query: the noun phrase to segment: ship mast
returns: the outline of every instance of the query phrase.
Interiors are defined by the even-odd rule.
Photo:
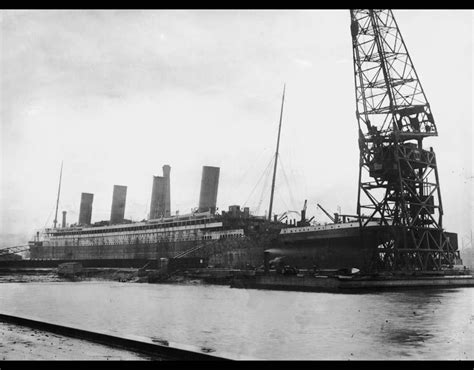
[[[56,206],[55,214],[54,225],[54,229],[56,228],[57,222],[58,207],[59,203],[60,194],[61,184],[62,174],[63,164],[63,160],[61,163],[60,176],[58,190]]]
[[[277,141],[275,156],[274,168],[273,175],[270,201],[268,217],[269,221],[271,221],[272,217],[272,213],[273,201],[275,184],[276,176],[277,163],[278,159],[279,151],[280,136],[281,130],[282,118],[284,102],[286,84],[284,84],[281,107],[279,126]]]

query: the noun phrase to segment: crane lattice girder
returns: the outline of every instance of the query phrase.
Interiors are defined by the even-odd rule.
[[[374,266],[392,269],[440,269],[443,264],[452,264],[460,257],[442,228],[442,205],[435,151],[423,149],[423,139],[437,135],[437,130],[431,110],[407,49],[391,10],[356,9],[350,11],[353,52],[356,106],[356,112],[359,128],[360,170],[357,212],[362,230],[374,220],[387,229],[380,235],[379,246],[374,257]],[[363,215],[363,211],[369,212],[369,216]]]
[[[437,134],[436,126],[423,90],[391,10],[377,10],[363,9],[351,11],[351,26],[354,54],[354,65],[356,73],[356,83],[357,107],[359,118],[366,125],[361,125],[362,130],[367,130],[373,125],[383,132],[391,132],[395,131],[406,132],[426,133],[430,135]]]

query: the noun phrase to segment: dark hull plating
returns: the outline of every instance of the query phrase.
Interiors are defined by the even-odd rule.
[[[384,237],[383,229],[379,227],[370,227],[361,232],[359,228],[335,229],[303,233],[289,234],[282,236],[282,247],[269,250],[269,258],[285,256],[284,263],[299,268],[332,269],[350,268],[354,267],[363,270],[368,269],[379,244]]]
[[[81,261],[84,266],[97,267],[101,266],[126,267],[140,267],[150,260],[158,260],[162,258],[173,258],[185,252],[189,252],[185,257],[200,257],[205,258],[211,266],[220,267],[239,268],[258,267],[263,265],[264,250],[275,245],[275,235],[269,234],[262,234],[251,237],[247,237],[236,240],[232,239],[200,242],[192,241],[187,241],[164,243],[78,246],[71,245],[65,246],[30,246],[30,262],[53,261],[55,264],[68,261]]]

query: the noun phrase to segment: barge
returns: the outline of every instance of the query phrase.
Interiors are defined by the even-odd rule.
[[[234,278],[231,284],[232,288],[261,289],[312,292],[355,293],[394,290],[442,288],[449,289],[449,288],[474,287],[474,279],[468,270],[460,272],[451,270],[446,272],[446,274],[420,275],[413,274],[405,275],[389,274],[352,276],[348,275],[301,274],[289,275],[281,274],[275,271],[263,273],[258,273],[253,276],[241,276]]]

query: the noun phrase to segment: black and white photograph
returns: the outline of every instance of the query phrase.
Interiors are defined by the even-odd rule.
[[[60,361],[146,363],[153,361],[316,361],[453,361],[458,364],[474,362],[474,187],[473,132],[474,10],[446,9],[2,9],[0,17],[0,369],[32,361],[55,364]]]

